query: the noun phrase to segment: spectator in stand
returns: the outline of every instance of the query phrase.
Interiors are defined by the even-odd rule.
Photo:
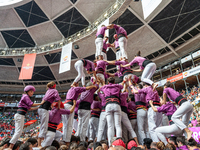
[[[187,145],[186,147],[186,142],[184,141],[186,141],[184,136],[180,136],[178,137],[177,137],[176,141],[179,148],[180,149],[184,150],[188,150]]]
[[[21,141],[17,141],[13,147],[13,149],[11,150],[19,150],[20,146],[24,143]]]
[[[197,121],[197,123],[196,127],[200,127],[200,118],[198,118]]]
[[[197,121],[193,115],[191,122],[191,123],[193,126],[194,127],[198,124]]]

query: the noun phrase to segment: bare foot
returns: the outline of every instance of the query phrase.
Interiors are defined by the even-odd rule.
[[[159,84],[154,83],[152,84],[153,90],[154,92],[155,90],[158,85]]]
[[[187,132],[187,140],[189,140],[192,136],[193,132],[190,130],[188,131]]]

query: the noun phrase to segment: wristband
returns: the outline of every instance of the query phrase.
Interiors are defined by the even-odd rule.
[[[125,83],[127,82],[123,80],[123,83]]]

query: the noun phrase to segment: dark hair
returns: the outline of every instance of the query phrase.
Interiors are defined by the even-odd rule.
[[[86,148],[88,147],[88,146],[87,142],[83,141],[79,143],[78,147],[82,146]]]
[[[142,84],[137,84],[137,85],[141,90],[143,88]]]
[[[137,147],[134,147],[134,146],[129,150],[136,150]]]
[[[115,83],[115,79],[113,77],[109,77],[108,80],[108,82],[114,84]]]
[[[186,145],[185,138],[184,136],[178,136],[176,140],[177,143],[180,142],[184,145]]]
[[[164,86],[171,87],[172,85],[170,81],[167,81],[164,85]]]
[[[165,149],[176,150],[176,148],[172,143],[168,143],[165,147]]]
[[[190,138],[187,143],[187,145],[192,146],[197,146],[197,142],[192,138]]]
[[[93,143],[90,143],[88,146],[89,149],[92,149],[93,145]]]
[[[156,145],[157,149],[162,150],[164,150],[165,146],[165,144],[161,141],[159,142],[157,142]]]
[[[83,146],[79,146],[76,150],[87,150],[87,148]]]
[[[139,51],[138,51],[135,56],[141,56],[141,52]]]
[[[30,150],[29,146],[32,144],[30,142],[26,142],[20,146],[19,150]]]
[[[23,142],[21,141],[17,141],[13,147],[12,150],[15,150],[22,145]]]
[[[135,101],[135,97],[134,94],[129,94],[129,99],[130,97],[131,101]]]
[[[52,146],[56,147],[56,149],[59,149],[60,147],[60,145],[58,141],[54,140],[53,141],[51,145]]]
[[[10,138],[6,137],[2,140],[1,141],[0,147],[5,145],[6,143],[9,148],[10,144],[9,141],[10,143]]]
[[[35,138],[30,138],[26,141],[29,142],[33,145],[37,143],[37,139]]]
[[[103,145],[99,142],[95,142],[93,145],[93,149],[95,150],[98,146],[102,146]]]
[[[151,141],[153,140],[149,138],[145,138],[144,140],[143,138],[144,145],[146,145],[149,150],[150,148],[150,146],[153,141]]]
[[[101,144],[105,144],[108,145],[108,141],[106,140],[101,140],[100,142]]]
[[[70,142],[76,142],[77,138],[76,136],[72,135],[71,134],[71,138]]]
[[[44,150],[56,150],[56,147],[54,146],[49,146]]]
[[[76,142],[80,142],[80,136],[76,136]]]
[[[174,142],[177,147],[177,142],[176,141],[177,137],[174,136],[170,136],[169,139]]]
[[[70,150],[74,150],[77,149],[77,145],[78,147],[77,143],[73,142],[72,142],[69,147]]]
[[[151,148],[152,146],[155,147],[157,146],[157,143],[156,142],[152,142],[150,146]]]
[[[99,95],[95,94],[93,96],[93,100],[95,100],[95,98]]]
[[[101,27],[105,27],[105,25],[101,25]]]

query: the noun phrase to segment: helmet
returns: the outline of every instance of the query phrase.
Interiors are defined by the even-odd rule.
[[[116,35],[115,33],[113,37],[116,39],[117,37],[117,33]]]
[[[31,85],[27,85],[24,89],[24,92],[26,92],[30,90],[34,91],[35,93],[35,87]]]

